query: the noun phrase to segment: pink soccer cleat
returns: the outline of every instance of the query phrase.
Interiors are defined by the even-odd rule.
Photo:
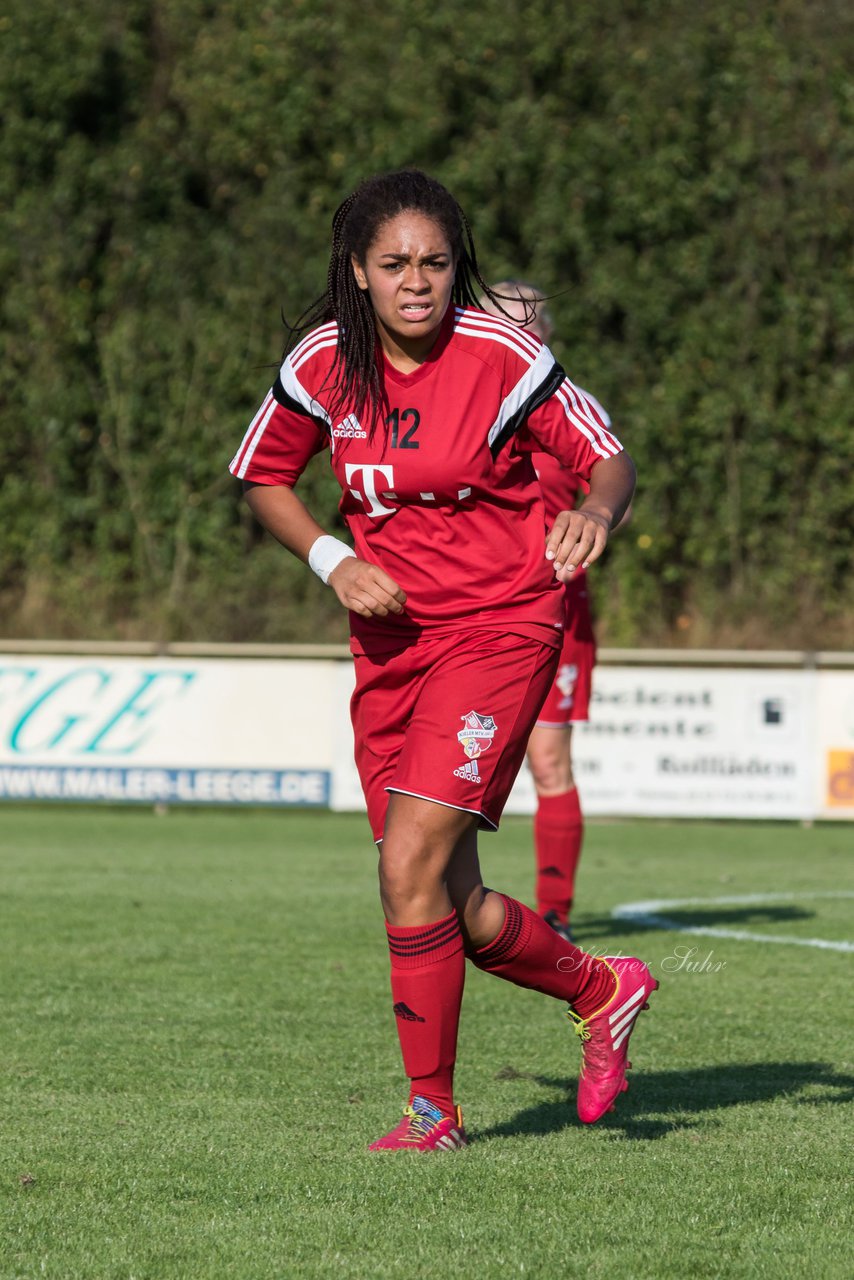
[[[639,1013],[648,1007],[648,997],[660,986],[643,962],[633,957],[604,957],[603,961],[614,973],[617,983],[615,993],[604,1006],[586,1019],[582,1019],[570,1009],[567,1014],[582,1042],[582,1062],[577,1099],[577,1109],[580,1120],[586,1124],[596,1123],[606,1112],[613,1110],[616,1097],[629,1088],[625,1073],[632,1065],[627,1059],[629,1039]]]
[[[402,1120],[392,1131],[368,1146],[370,1151],[410,1150],[417,1151],[448,1151],[464,1148],[467,1144],[460,1107],[456,1105],[453,1116],[445,1114],[426,1098],[417,1095],[406,1108]]]

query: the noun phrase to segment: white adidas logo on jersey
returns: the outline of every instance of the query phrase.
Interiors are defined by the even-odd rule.
[[[468,781],[480,784],[482,780],[479,774],[476,760],[472,760],[454,770],[454,776],[461,778]]]
[[[361,439],[367,439],[367,433],[361,426],[355,414],[350,414],[336,427],[332,429],[332,438]]]

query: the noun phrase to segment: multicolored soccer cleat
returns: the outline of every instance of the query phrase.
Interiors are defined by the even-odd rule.
[[[582,1042],[582,1063],[577,1096],[577,1109],[580,1120],[586,1124],[596,1123],[606,1112],[613,1111],[616,1098],[628,1089],[625,1071],[632,1067],[627,1057],[629,1039],[639,1013],[648,1007],[648,997],[660,986],[643,962],[634,957],[603,957],[603,962],[611,969],[616,979],[616,991],[604,1006],[586,1019],[582,1019],[570,1009],[567,1014]]]
[[[453,1115],[445,1114],[426,1098],[417,1095],[405,1109],[403,1119],[392,1131],[368,1146],[370,1151],[408,1150],[421,1151],[448,1151],[463,1148],[467,1143],[460,1106],[455,1106]]]

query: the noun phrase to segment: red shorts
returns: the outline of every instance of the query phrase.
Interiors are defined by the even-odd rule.
[[[564,639],[556,676],[537,719],[537,726],[563,728],[573,723],[588,720],[592,683],[592,676],[596,658],[596,646],[585,576],[567,585]]]
[[[495,829],[526,752],[527,740],[544,697],[554,677],[559,650],[545,642],[525,636],[487,631],[467,633],[461,629],[457,634],[423,638],[392,654],[355,655],[356,688],[351,701],[356,763],[365,796],[374,839],[382,840],[389,791],[400,792],[480,815],[480,828]]]

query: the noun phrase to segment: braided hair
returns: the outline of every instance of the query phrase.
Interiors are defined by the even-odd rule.
[[[550,297],[533,284],[515,279],[508,279],[492,285],[492,297],[483,296],[479,301],[479,307],[491,314],[501,314],[527,328],[532,328],[537,321],[540,328],[533,330],[548,344],[554,325],[551,313],[546,304]],[[497,298],[522,304],[523,320],[520,322],[494,301]]]
[[[382,225],[404,212],[417,212],[434,221],[443,230],[457,268],[451,297],[458,305],[479,307],[481,294],[496,301],[496,296],[479,271],[471,228],[465,213],[447,189],[435,179],[415,168],[368,177],[339,206],[332,219],[332,241],[325,292],[289,328],[289,351],[306,331],[333,320],[338,324],[337,352],[330,374],[332,400],[328,409],[332,417],[348,402],[360,417],[366,410],[374,423],[383,409],[384,393],[376,351],[377,338],[374,313],[368,293],[357,286],[352,267],[352,258],[362,264]]]

